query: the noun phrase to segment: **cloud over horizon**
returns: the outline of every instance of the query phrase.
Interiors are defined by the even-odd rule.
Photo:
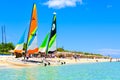
[[[50,8],[59,9],[67,7],[75,7],[77,4],[82,5],[83,1],[82,3],[82,0],[49,0],[46,2],[42,4],[46,5]]]
[[[104,55],[116,55],[120,54],[120,49],[99,49],[98,52]]]

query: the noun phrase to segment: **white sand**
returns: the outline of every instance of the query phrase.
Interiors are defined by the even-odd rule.
[[[0,56],[0,67],[4,66],[8,67],[17,68],[27,67],[40,66],[40,64],[34,63],[25,62],[21,61],[23,58],[15,58],[15,56]],[[105,62],[110,62],[110,59],[84,59],[86,58],[82,59],[84,58],[79,59],[69,58],[47,58],[46,60],[52,64],[50,65],[61,65],[62,62],[65,62],[67,64],[75,64],[86,63],[90,63]],[[28,60],[40,61],[43,59],[41,58],[31,58]],[[112,61],[116,61],[116,59],[112,59]]]

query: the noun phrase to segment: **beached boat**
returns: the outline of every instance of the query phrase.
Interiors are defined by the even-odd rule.
[[[30,24],[28,35],[27,40],[27,45],[26,54],[30,55],[31,54],[38,53],[38,47],[37,34],[38,27],[37,18],[37,13],[36,4],[33,5],[32,15],[31,19]]]
[[[32,16],[30,22],[30,27],[29,28],[27,40],[26,44],[27,46],[25,51],[23,51],[23,49],[25,41],[25,35],[26,29],[24,32],[22,36],[16,46],[14,50],[14,53],[19,54],[19,53],[23,53],[23,52],[28,55],[36,53],[38,53],[38,49],[37,36],[38,25],[37,22],[37,15],[36,4],[33,5]]]
[[[56,61],[57,60],[42,59],[42,58],[38,60],[33,58],[28,59],[29,57],[33,57],[31,56],[36,53],[38,56],[39,52],[42,53],[42,52],[46,54],[45,55],[44,57],[48,57],[46,56],[50,53],[52,53],[56,52],[56,13],[54,13],[52,22],[52,26],[50,31],[46,36],[44,40],[39,48],[38,50],[38,48],[37,41],[38,43],[37,38],[37,32],[38,28],[37,19],[37,15],[36,4],[34,4],[33,7],[32,14],[30,22],[30,26],[29,28],[28,35],[26,43],[26,48],[25,52],[23,52],[23,48],[24,44],[25,32],[27,31],[24,31],[24,32],[14,51],[16,54],[17,56],[18,54],[17,58],[20,57],[22,57],[24,54],[24,59],[21,59],[17,62],[19,62],[24,61],[30,63],[28,62],[35,63],[41,63],[45,65],[46,67],[46,65],[50,65],[51,63],[55,63]],[[23,64],[25,63],[21,63],[19,65]],[[27,59],[26,61],[25,59],[26,57]],[[14,64],[14,61],[13,62]],[[59,62],[60,64],[60,61]],[[58,65],[58,62],[57,63]]]
[[[23,34],[15,47],[14,52],[15,53],[23,53],[24,52],[23,49],[25,38],[25,36],[26,28]]]
[[[16,46],[14,50],[14,53],[22,53],[24,52],[27,56],[31,56],[29,55],[37,53],[39,52],[47,54],[50,53],[54,53],[56,50],[56,13],[54,12],[52,23],[52,26],[50,31],[46,36],[44,40],[38,50],[38,46],[37,35],[38,26],[37,19],[37,15],[36,4],[34,4],[33,7],[32,14],[30,22],[30,26],[29,28],[28,35],[26,43],[27,46],[25,51],[23,51],[23,50],[25,35],[26,29],[24,32],[20,40]]]
[[[52,26],[50,32],[47,34],[39,48],[39,52],[48,54],[49,53],[54,53],[56,50],[56,14],[54,11],[53,15],[54,13],[53,17]]]

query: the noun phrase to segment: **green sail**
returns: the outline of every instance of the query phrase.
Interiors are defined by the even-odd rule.
[[[48,48],[50,49],[54,43],[56,39],[56,33],[51,39],[49,43],[49,47]]]
[[[48,41],[50,33],[48,33],[44,39],[42,43],[39,48],[39,52],[45,52]]]
[[[52,24],[50,35],[47,46],[46,50],[46,54],[50,53],[54,53],[52,52],[56,51],[56,14],[54,14]]]

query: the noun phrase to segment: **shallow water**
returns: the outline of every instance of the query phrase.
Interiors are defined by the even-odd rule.
[[[29,68],[20,68],[16,69],[8,68],[0,68],[0,80],[120,80],[120,62],[111,62],[106,63],[99,63],[83,64],[69,65],[57,66],[53,66],[41,67],[41,66]]]

